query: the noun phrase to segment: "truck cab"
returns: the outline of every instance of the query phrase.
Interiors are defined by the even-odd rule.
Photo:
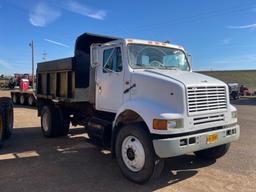
[[[183,47],[163,42],[95,36],[91,34],[84,34],[77,39],[74,58],[63,61],[56,61],[52,63],[43,63],[38,65],[38,87],[37,91],[39,114],[42,118],[42,129],[45,135],[51,136],[49,121],[45,114],[61,113],[57,118],[70,120],[74,124],[84,124],[91,138],[100,138],[108,143],[124,176],[133,181],[140,183],[149,180],[156,170],[163,168],[164,158],[182,155],[193,151],[199,158],[216,159],[224,155],[228,150],[231,143],[239,138],[240,130],[237,120],[237,110],[230,104],[228,86],[219,80],[193,72],[189,56]],[[54,110],[52,106],[46,110],[45,105],[53,105],[58,105],[58,110]],[[60,68],[66,76],[59,74]],[[59,87],[65,88],[64,94],[60,94],[63,90]],[[58,64],[67,62],[62,67]]]

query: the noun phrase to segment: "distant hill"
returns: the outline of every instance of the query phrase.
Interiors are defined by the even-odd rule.
[[[239,83],[239,85],[243,85],[247,87],[252,90],[256,90],[256,70],[237,70],[231,71],[232,70],[228,71],[197,71],[195,72],[199,73],[214,77],[223,81],[227,83]]]

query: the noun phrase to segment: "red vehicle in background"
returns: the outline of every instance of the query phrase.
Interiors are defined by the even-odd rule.
[[[32,86],[33,82],[32,77],[30,74],[25,74],[27,73],[23,74],[15,73],[14,75],[14,79],[17,87],[18,86],[19,86],[21,82],[22,79],[27,79],[29,83],[29,86]]]
[[[20,82],[20,89],[23,91],[28,91],[29,89],[29,80],[27,79],[21,79]]]
[[[19,104],[24,105],[28,104],[30,106],[34,106],[36,103],[36,97],[34,93],[33,83],[33,79],[31,75],[27,74],[14,74],[14,77],[16,86],[20,86],[18,87],[20,88],[13,91],[11,91],[11,96],[13,104]]]

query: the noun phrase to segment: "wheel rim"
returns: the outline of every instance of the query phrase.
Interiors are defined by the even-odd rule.
[[[29,104],[29,105],[33,105],[33,103],[34,101],[32,96],[30,96],[28,100]]]
[[[25,100],[24,96],[22,95],[20,98],[20,103],[23,104],[24,104]]]
[[[46,111],[43,115],[42,120],[42,124],[43,126],[42,127],[45,132],[47,132],[49,128],[49,115]]]
[[[122,158],[124,162],[128,169],[134,172],[136,172],[140,171],[144,167],[145,161],[145,153],[144,148],[142,144],[136,137],[132,136],[129,136],[125,138],[122,144]]]

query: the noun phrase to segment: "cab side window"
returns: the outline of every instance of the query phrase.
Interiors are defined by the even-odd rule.
[[[121,48],[119,47],[114,47],[116,48],[112,48],[104,50],[103,55],[103,71],[104,73],[113,72],[121,72],[122,70],[122,61]]]

